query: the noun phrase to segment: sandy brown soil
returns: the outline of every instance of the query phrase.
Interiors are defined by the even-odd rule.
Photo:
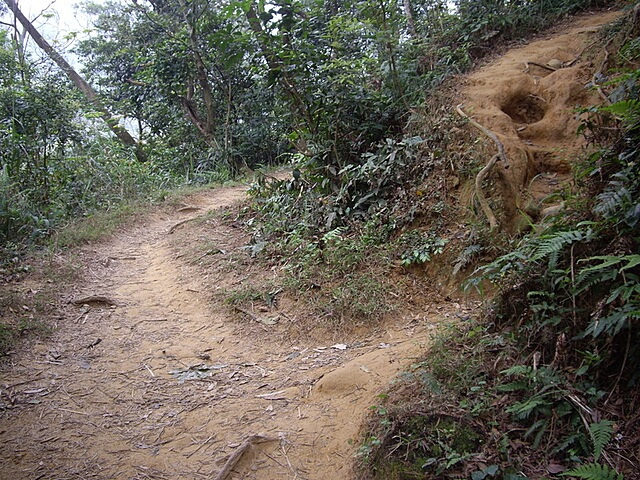
[[[348,478],[361,421],[386,383],[424,349],[436,324],[444,318],[436,309],[407,317],[399,313],[390,327],[341,338],[299,330],[295,324],[313,325],[313,319],[303,318],[294,301],[281,302],[289,306],[269,312],[234,313],[221,294],[257,277],[265,279],[276,274],[253,263],[244,247],[250,238],[215,211],[243,199],[244,187],[209,190],[190,198],[188,209],[176,205],[121,233],[107,243],[83,249],[80,256],[88,281],[66,300],[83,300],[79,305],[69,304],[53,338],[41,341],[10,359],[2,371],[0,435],[0,478],[75,478],[132,479],[155,478],[178,479],[215,478],[227,459],[245,439],[258,433],[270,439],[249,449],[228,478],[272,479],[277,478],[321,479]]]
[[[507,230],[517,230],[523,224],[522,211],[526,212],[534,221],[545,215],[545,210],[560,206],[561,198],[555,194],[573,179],[571,167],[583,152],[587,141],[575,132],[586,116],[577,112],[580,107],[602,104],[603,100],[597,90],[590,86],[594,75],[602,69],[605,55],[602,43],[597,41],[598,30],[622,16],[619,10],[582,15],[555,29],[545,37],[509,51],[504,55],[470,75],[463,84],[461,101],[467,114],[497,135],[504,146],[509,163],[508,169],[499,161],[492,174],[501,181],[497,192],[504,200],[496,207],[503,210],[501,226]],[[487,159],[497,150],[493,143]],[[551,64],[557,69],[544,68]]]
[[[389,381],[426,349],[437,325],[458,315],[470,315],[473,308],[453,303],[437,305],[432,294],[401,307],[382,322],[349,334],[312,328],[315,321],[294,299],[283,295],[276,304],[235,311],[223,299],[247,283],[269,285],[281,272],[252,260],[246,247],[250,239],[221,209],[238,203],[246,196],[243,186],[206,191],[188,198],[183,206],[166,207],[116,235],[110,241],[81,249],[78,255],[86,281],[69,294],[55,334],[10,356],[2,365],[0,385],[0,479],[215,479],[227,460],[250,437],[260,434],[262,440],[248,449],[226,478],[247,479],[349,479],[361,421]],[[565,174],[566,152],[582,147],[574,135],[573,107],[594,97],[583,88],[592,70],[584,61],[555,72],[525,69],[524,61],[572,60],[591,39],[595,27],[615,19],[614,13],[587,17],[566,32],[513,51],[466,79],[465,110],[500,135],[513,159],[512,174],[515,186],[546,182],[528,193],[541,201],[551,183]]]

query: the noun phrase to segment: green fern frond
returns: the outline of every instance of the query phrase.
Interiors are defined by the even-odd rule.
[[[614,422],[609,420],[603,420],[596,423],[591,423],[589,426],[589,432],[592,438],[594,449],[594,459],[597,461],[602,453],[603,449],[610,440],[614,432]]]
[[[627,255],[620,258],[624,259],[622,260],[627,262],[627,264],[623,266],[620,270],[621,271],[632,269],[634,267],[640,264],[640,254],[635,254],[633,255]]]
[[[624,476],[605,465],[597,463],[589,463],[591,464],[586,464],[565,472],[560,475],[565,476],[576,477],[578,478],[588,480],[624,480]]]
[[[632,198],[630,192],[624,187],[620,185],[617,190],[607,190],[598,196],[599,203],[594,208],[595,213],[608,217],[612,214],[618,212],[622,206],[630,202]]]
[[[595,338],[604,333],[610,336],[615,336],[624,328],[630,324],[632,320],[636,320],[640,319],[640,301],[631,301],[619,307],[612,310],[607,316],[601,317],[595,317],[588,327],[584,332],[584,336],[589,335]]]
[[[595,256],[579,261],[584,262],[596,260],[601,260],[602,262],[596,265],[591,266],[586,268],[581,271],[588,272],[600,270],[604,269],[611,266],[616,265],[624,261],[624,257],[611,255],[605,256]]]
[[[533,260],[541,260],[550,256],[559,254],[565,247],[577,242],[588,241],[593,238],[593,232],[591,228],[586,229],[588,230],[573,230],[554,233],[542,236],[538,244],[532,257]]]
[[[459,255],[455,262],[452,274],[455,275],[461,270],[471,263],[474,258],[481,253],[483,249],[481,245],[474,244],[466,247]]]
[[[542,396],[533,396],[522,402],[517,402],[506,409],[506,412],[512,414],[519,419],[527,419],[533,412],[550,407],[551,403],[547,399]]]
[[[621,117],[628,123],[631,123],[637,120],[638,113],[640,108],[640,103],[637,99],[631,98],[632,99],[623,100],[601,108],[602,110],[608,112]]]
[[[529,375],[533,372],[533,368],[531,366],[523,365],[516,365],[500,372],[501,374],[511,376],[522,376]]]

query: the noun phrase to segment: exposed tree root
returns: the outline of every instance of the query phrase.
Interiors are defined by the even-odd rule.
[[[604,57],[601,63],[599,68],[594,73],[592,77],[592,85],[596,89],[606,105],[610,105],[611,102],[607,95],[603,91],[601,86],[598,81],[600,77],[604,76],[603,72],[608,64],[609,55],[608,47],[613,41],[614,37],[612,37],[606,44],[603,48],[604,53]]]
[[[468,121],[472,125],[478,129],[495,143],[499,153],[494,155],[481,171],[476,175],[475,186],[476,194],[481,207],[489,223],[492,230],[498,226],[497,220],[492,210],[489,205],[482,188],[483,181],[498,161],[502,161],[505,169],[509,167],[509,163],[502,143],[494,133],[471,118],[462,109],[462,105],[458,105],[456,108],[457,113]]]
[[[532,65],[554,72],[558,70],[559,68],[553,66],[548,64],[542,64],[537,62],[529,61],[525,61],[525,72],[529,72],[529,66]]]
[[[484,214],[485,214],[492,230],[498,226],[497,220],[484,194],[482,187],[483,180],[493,167],[499,158],[499,157],[496,153],[490,160],[480,171],[477,175],[475,181],[475,187],[476,195]]]
[[[264,435],[252,435],[245,439],[244,441],[236,450],[227,461],[219,473],[215,476],[214,480],[224,480],[230,475],[231,471],[240,460],[244,454],[253,445],[277,440],[276,438],[263,436]]]
[[[193,217],[181,221],[177,223],[170,228],[167,233],[170,234],[172,234],[176,229],[185,224],[198,218],[200,217]]]

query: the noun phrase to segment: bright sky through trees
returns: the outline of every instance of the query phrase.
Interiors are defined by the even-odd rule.
[[[45,14],[41,21],[46,23],[52,27],[61,27],[56,30],[69,31],[84,28],[84,24],[76,16],[76,2],[67,0],[19,0],[18,5],[26,16],[32,19],[43,13]]]
[[[82,32],[88,27],[88,23],[85,17],[76,7],[79,2],[72,0],[18,0],[18,6],[26,17],[31,20],[34,25],[48,41],[60,45],[65,49],[70,46],[70,39],[67,37],[70,32],[78,32],[82,37]],[[13,22],[12,13],[7,13],[3,16],[2,21],[9,23]]]

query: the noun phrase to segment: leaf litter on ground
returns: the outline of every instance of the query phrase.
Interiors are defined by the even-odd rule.
[[[222,364],[216,365],[196,364],[183,369],[172,370],[169,373],[177,379],[180,384],[190,380],[202,380],[211,377],[215,371],[219,371],[229,366],[228,365]]]

